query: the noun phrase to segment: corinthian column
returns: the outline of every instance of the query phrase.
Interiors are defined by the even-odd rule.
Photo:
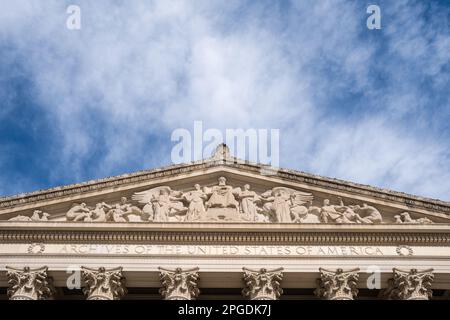
[[[345,271],[342,269],[337,269],[336,271],[332,271],[321,268],[319,268],[321,277],[317,281],[318,287],[315,291],[315,295],[321,298],[328,300],[352,300],[356,297],[358,293],[357,284],[359,277],[358,273],[360,269],[359,268],[347,271]]]
[[[434,279],[433,269],[429,269],[421,271],[412,268],[410,271],[405,271],[395,268],[393,270],[393,278],[388,280],[388,288],[381,293],[382,298],[394,300],[429,300],[432,296],[431,285]]]
[[[106,270],[103,266],[98,269],[93,269],[85,267],[82,267],[82,278],[85,284],[83,291],[87,298],[87,300],[119,300],[126,294],[125,279],[122,272],[122,267],[115,268]]]
[[[184,270],[181,268],[177,268],[174,270],[165,269],[160,267],[160,279],[162,286],[159,292],[163,296],[165,300],[193,300],[197,298],[200,292],[198,288],[199,275],[198,272],[199,268],[197,267],[192,269]]]
[[[28,267],[24,267],[23,269],[19,269],[11,267],[6,267],[9,287],[7,291],[10,300],[41,300],[50,299],[53,295],[55,290],[52,285],[52,278],[47,275],[48,267],[43,267],[35,269],[31,269]]]
[[[244,274],[243,279],[245,283],[245,287],[242,291],[243,296],[252,300],[276,300],[280,297],[283,292],[281,287],[281,283],[283,275],[282,272],[283,268],[281,268],[270,270],[266,270],[264,267],[259,270],[254,270],[243,268]]]

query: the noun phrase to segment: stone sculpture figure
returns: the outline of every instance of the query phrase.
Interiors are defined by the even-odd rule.
[[[240,208],[244,216],[250,221],[259,221],[263,220],[258,213],[257,208],[256,202],[260,200],[260,198],[255,191],[250,190],[250,184],[244,185],[244,190],[240,192],[238,196],[240,200]]]
[[[413,219],[408,212],[404,212],[399,215],[394,216],[395,220],[396,218],[396,223],[401,224],[433,224],[434,222],[428,218],[426,217],[419,218],[417,219]]]
[[[129,203],[127,198],[125,197],[121,197],[120,208],[123,211],[123,215],[127,217],[128,216],[131,214],[139,215],[140,217],[142,214],[142,210],[139,208]]]
[[[92,221],[92,217],[91,209],[84,203],[80,203],[82,204],[73,204],[70,210],[66,213],[66,217],[67,221],[71,221],[75,222],[82,221],[88,222]]]
[[[107,220],[107,209],[108,211],[112,209],[112,207],[108,205],[104,202],[100,202],[102,203],[97,203],[94,209],[90,211],[91,218],[93,222],[106,222]]]
[[[34,211],[31,217],[22,215],[19,215],[15,217],[9,219],[8,221],[19,221],[23,222],[38,221],[48,221],[49,214],[40,210],[34,210]]]
[[[31,215],[31,220],[34,221],[48,221],[49,214],[40,210],[34,210],[32,217]]]
[[[128,201],[126,197],[121,197],[121,202],[113,206],[109,208],[111,209],[107,212],[106,219],[108,221],[121,222],[125,222],[129,221],[129,216],[133,214],[140,216],[142,220],[143,213],[142,210],[135,206],[132,206]]]
[[[297,196],[299,195],[294,193],[290,200],[292,204],[290,210],[291,210],[291,214],[293,218],[293,222],[298,223],[320,223],[319,215],[320,211],[320,208],[314,207],[312,205],[312,200],[310,200],[306,203],[305,198]]]
[[[290,193],[284,188],[278,187],[273,189],[262,194],[262,198],[263,202],[267,202],[263,206],[263,210],[271,216],[271,220],[275,222],[284,223],[288,223],[292,221],[290,210]]]
[[[373,206],[369,206],[365,203],[364,202],[363,206],[358,205],[352,206],[350,206],[355,213],[356,213],[355,218],[357,223],[368,224],[378,224],[382,222],[382,216],[380,212],[375,208]],[[360,214],[364,214],[363,218]]]
[[[108,211],[107,215],[107,219],[108,221],[119,222],[119,223],[123,222],[127,222],[127,220],[124,215],[125,215],[125,213],[122,209],[120,203],[116,204]]]
[[[307,207],[301,208],[304,204],[313,199],[312,195],[310,193],[306,193],[283,187],[276,187],[271,190],[264,192],[261,196],[262,201],[265,202],[262,211],[267,213],[271,218],[272,221],[282,223],[288,223],[293,222],[293,219],[301,219],[300,216],[307,214]]]
[[[174,217],[178,215],[177,220],[181,220],[180,216],[185,215],[188,208],[185,207],[182,202],[183,198],[181,192],[171,190],[171,188],[167,186],[161,186],[146,191],[135,193],[132,198],[132,199],[147,205],[143,208],[143,213],[149,216],[149,221],[160,222],[168,222],[170,217]]]
[[[230,207],[239,210],[239,204],[236,200],[233,194],[233,187],[226,185],[226,178],[221,176],[218,180],[218,185],[211,188],[206,188],[205,186],[205,191],[208,195],[212,194],[206,203],[206,208],[226,208]]]
[[[186,216],[184,221],[195,221],[200,219],[204,217],[205,211],[204,202],[207,198],[207,196],[202,190],[199,184],[194,185],[195,190],[183,194],[183,197],[189,204]]]
[[[356,214],[351,208],[344,205],[342,198],[339,197],[339,205],[331,205],[329,199],[325,199],[322,206],[320,216],[321,221],[325,223],[335,223],[339,224],[346,223],[355,223],[354,218],[355,220]]]

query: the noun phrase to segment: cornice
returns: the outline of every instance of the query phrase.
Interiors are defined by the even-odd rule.
[[[334,225],[322,225],[308,226],[273,224],[275,225],[233,224],[226,226],[219,224],[131,224],[101,224],[109,227],[79,223],[19,223],[12,225],[5,223],[0,223],[0,243],[94,243],[165,244],[227,244],[254,245],[258,244],[275,245],[285,244],[298,245],[320,245],[325,244],[342,245],[405,245],[450,246],[450,226],[414,226],[414,228],[400,228],[396,225],[376,226],[379,228],[345,225],[338,228]]]
[[[321,187],[325,189],[343,191],[350,193],[367,196],[382,200],[394,202],[414,208],[424,209],[437,212],[450,214],[450,202],[426,198],[395,191],[388,190],[342,180],[324,177],[294,170],[282,169],[282,168],[275,170],[262,165],[236,159],[219,160],[210,159],[186,164],[176,165],[150,170],[101,179],[23,194],[7,197],[0,198],[0,209],[28,204],[46,200],[62,198],[75,195],[81,195],[91,192],[103,190],[120,186],[149,181],[150,182],[154,179],[165,177],[171,177],[176,178],[180,175],[217,167],[230,168],[255,174],[259,173],[263,170],[270,170],[274,173],[269,177],[292,182],[297,182],[309,186]],[[260,176],[264,180],[264,174]]]

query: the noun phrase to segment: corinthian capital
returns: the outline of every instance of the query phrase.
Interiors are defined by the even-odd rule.
[[[395,300],[429,300],[432,296],[431,285],[434,279],[433,269],[429,269],[421,271],[412,268],[409,272],[394,268],[393,271],[393,278],[388,280],[388,288],[383,291],[381,295],[383,298]]]
[[[52,285],[52,278],[47,275],[48,268],[44,267],[35,269],[31,269],[28,267],[21,269],[10,267],[6,267],[9,287],[7,292],[10,300],[41,300],[50,299],[54,293],[54,289]]]
[[[165,269],[160,267],[160,279],[162,286],[160,290],[160,294],[167,300],[194,300],[198,296],[200,292],[198,288],[199,275],[198,273],[199,267],[196,268],[185,270],[181,268],[177,268],[174,270]]]
[[[103,266],[98,269],[93,269],[85,267],[82,267],[82,277],[85,284],[83,291],[86,296],[87,294],[87,300],[118,300],[126,294],[125,279],[122,272],[122,267],[106,270]]]
[[[271,270],[267,270],[263,268],[259,270],[254,270],[243,268],[244,272],[243,279],[245,283],[245,287],[242,291],[243,296],[248,298],[252,300],[276,300],[280,297],[283,292],[281,287],[281,283],[283,275],[282,272],[283,268],[280,268]]]
[[[320,277],[317,281],[318,287],[315,291],[316,296],[329,300],[352,300],[356,297],[358,293],[357,284],[359,277],[358,273],[360,269],[359,268],[347,271],[345,271],[342,269],[337,269],[336,271],[332,271],[320,268]]]

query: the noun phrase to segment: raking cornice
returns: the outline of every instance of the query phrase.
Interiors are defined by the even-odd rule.
[[[271,170],[265,166],[252,163],[232,158],[234,159],[221,160],[207,159],[209,160],[195,162],[188,164],[174,165],[157,169],[149,170],[107,178],[69,185],[35,192],[0,198],[0,209],[29,204],[76,195],[137,183],[144,182],[163,177],[171,177],[175,178],[180,175],[210,168],[230,168],[251,173],[259,173],[263,170]],[[273,170],[272,177],[291,182],[296,182],[311,186],[321,187],[333,190],[343,191],[360,195],[364,195],[383,200],[402,204],[412,208],[418,208],[438,212],[450,214],[450,203],[444,201],[426,198],[395,191],[388,190],[336,179],[319,176],[293,170],[283,169]]]

